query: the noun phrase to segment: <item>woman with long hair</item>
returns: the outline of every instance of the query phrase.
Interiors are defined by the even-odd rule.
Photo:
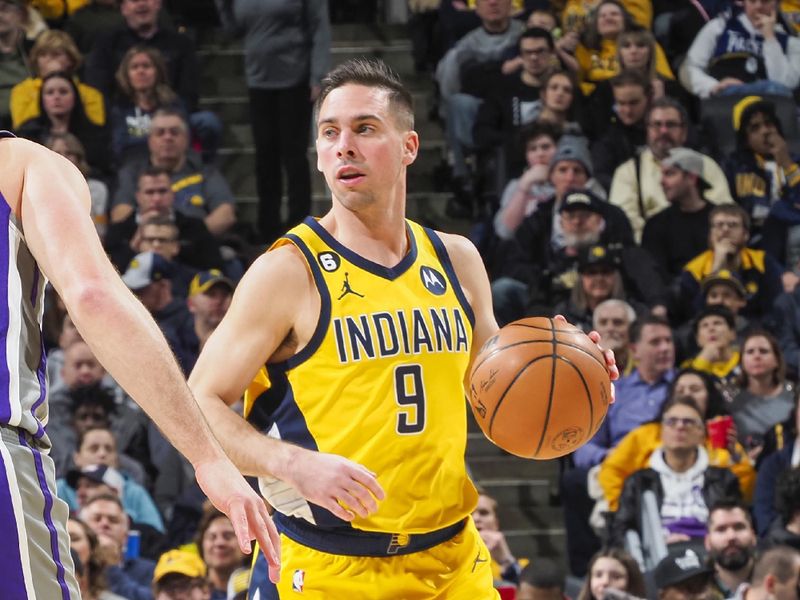
[[[229,518],[224,514],[208,503],[204,508],[196,536],[196,542],[200,555],[207,567],[207,578],[211,587],[211,600],[224,600],[227,596],[227,589],[229,580],[233,573],[239,568],[246,565],[247,559],[239,547],[234,530]]]
[[[591,558],[584,583],[578,595],[576,600],[604,600],[606,590],[610,588],[638,598],[646,598],[646,590],[644,578],[635,559],[625,551],[617,548],[608,548],[600,551]]]
[[[573,135],[580,135],[580,128],[574,121],[575,108],[580,99],[580,92],[577,80],[573,74],[564,70],[557,69],[547,72],[542,78],[538,112],[534,120],[552,123]]]
[[[70,546],[80,562],[81,569],[77,573],[83,600],[123,600],[121,597],[108,591],[107,585],[104,575],[106,564],[101,552],[97,536],[93,530],[83,521],[75,517],[70,517],[67,523],[67,528],[70,539]]]

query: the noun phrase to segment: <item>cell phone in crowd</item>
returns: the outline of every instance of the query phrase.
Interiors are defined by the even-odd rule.
[[[128,534],[126,547],[125,558],[127,560],[135,559],[140,557],[140,549],[141,535],[138,530],[131,530]]]

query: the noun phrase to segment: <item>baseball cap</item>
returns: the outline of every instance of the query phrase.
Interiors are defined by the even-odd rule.
[[[206,575],[206,566],[200,556],[195,553],[184,550],[176,550],[166,552],[160,556],[155,568],[152,582],[156,583],[167,575],[174,574],[183,575],[190,578],[204,578]]]
[[[189,293],[190,297],[200,293],[205,293],[215,285],[220,284],[227,286],[232,291],[235,287],[232,281],[228,278],[218,269],[210,269],[212,270],[202,271],[196,274],[190,282]]]
[[[85,477],[94,482],[107,485],[116,491],[118,495],[122,495],[124,484],[124,479],[120,472],[115,468],[104,465],[89,465],[79,469],[73,469],[68,472],[66,478],[67,482],[72,488],[76,488],[81,477]]]
[[[620,258],[618,253],[602,245],[592,245],[579,250],[577,266],[579,272],[582,272],[588,268],[594,266],[605,266],[617,269],[620,265]]]
[[[701,282],[701,292],[704,297],[711,287],[718,284],[723,284],[727,285],[731,288],[742,298],[746,298],[747,294],[743,284],[730,270],[725,269],[721,269],[706,276]]]
[[[154,282],[164,279],[170,279],[174,274],[174,268],[172,263],[157,253],[151,251],[138,254],[132,259],[122,277],[123,282],[127,285],[128,288],[134,291],[142,289]]]
[[[571,210],[581,209],[588,210],[603,215],[605,211],[604,201],[599,198],[598,196],[588,189],[569,190],[565,195],[559,208],[559,212],[563,212]]]
[[[668,156],[662,162],[662,166],[667,167],[675,166],[685,172],[696,175],[699,179],[706,183],[704,172],[704,156],[700,153],[687,147],[678,147],[670,149]]]
[[[662,589],[673,586],[679,585],[698,575],[709,575],[714,572],[697,553],[694,549],[688,548],[681,554],[670,554],[659,562],[654,571],[654,577],[655,583],[658,589]]]

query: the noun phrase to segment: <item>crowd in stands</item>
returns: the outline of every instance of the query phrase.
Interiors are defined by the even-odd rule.
[[[614,404],[596,436],[564,462],[559,486],[567,536],[567,565],[539,557],[515,558],[497,520],[497,502],[484,493],[473,517],[491,554],[497,584],[525,598],[797,598],[800,567],[800,442],[797,380],[800,375],[800,132],[796,102],[800,80],[800,0],[408,0],[414,67],[434,80],[437,102],[429,117],[443,124],[451,193],[446,216],[467,224],[488,268],[497,320],[502,325],[526,316],[562,314],[587,331],[596,328],[616,355],[621,373]],[[252,257],[249,244],[267,244],[311,211],[311,180],[307,151],[313,102],[330,61],[330,15],[374,14],[376,2],[344,1],[215,0],[216,27],[244,39],[244,68],[254,146],[259,215],[252,231],[237,219],[235,194],[216,162],[226,123],[200,103],[201,67],[191,15],[212,4],[134,0],[0,0],[0,127],[45,145],[72,161],[88,180],[95,227],[123,280],[155,317],[187,375],[229,304],[238,279]],[[48,427],[60,493],[72,510],[69,529],[83,593],[90,600],[242,597],[248,578],[228,520],[205,504],[188,465],[97,361],[54,295],[45,313],[51,412]],[[570,591],[568,573],[584,582]]]

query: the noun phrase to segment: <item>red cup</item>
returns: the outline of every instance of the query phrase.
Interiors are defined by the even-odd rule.
[[[712,448],[719,449],[725,449],[728,445],[728,433],[733,425],[733,420],[731,416],[720,416],[707,421],[707,427],[708,435]]]
[[[516,600],[516,589],[514,586],[502,585],[496,588],[500,596],[501,600]]]

